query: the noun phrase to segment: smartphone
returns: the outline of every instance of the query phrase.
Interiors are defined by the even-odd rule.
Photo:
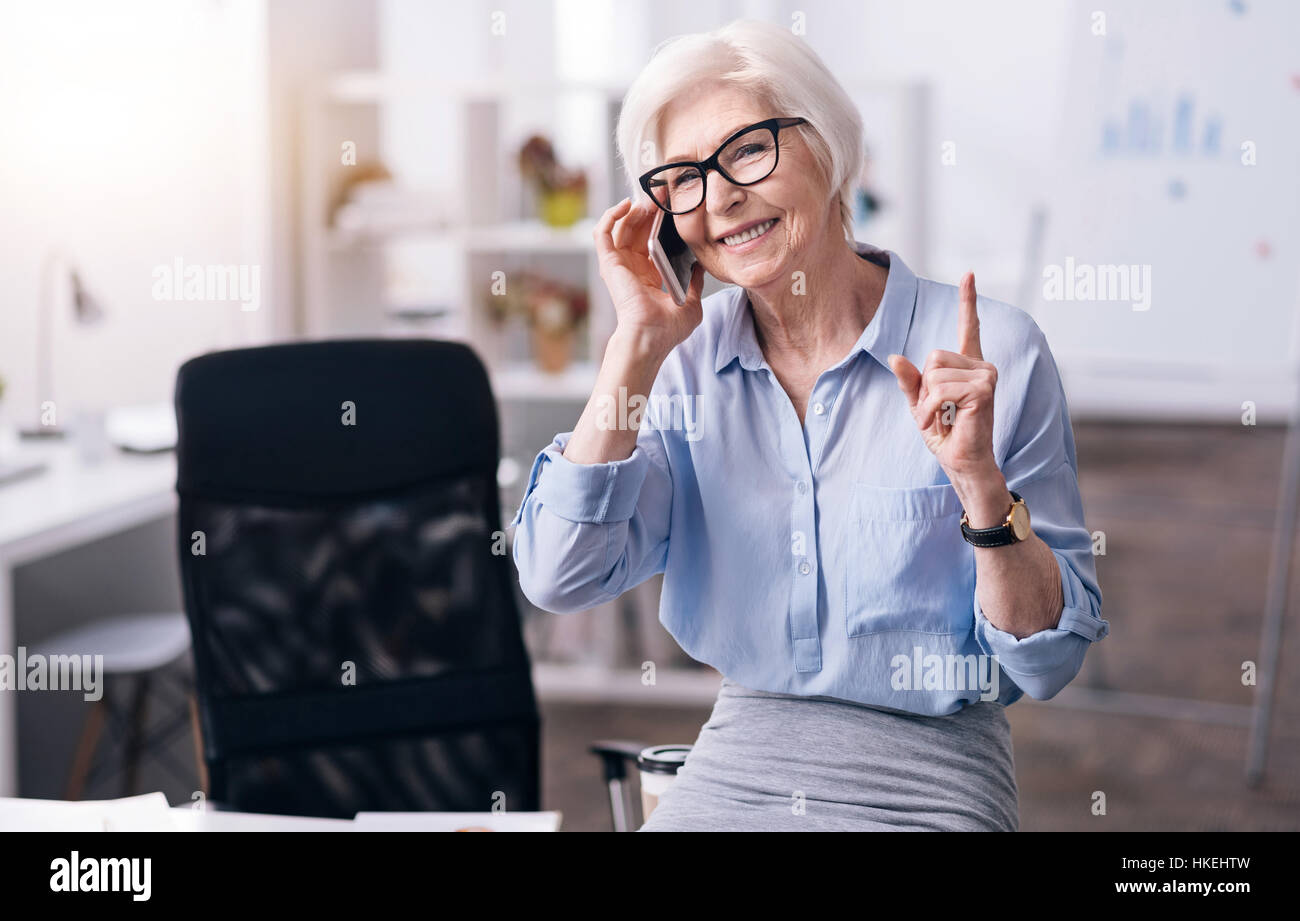
[[[656,206],[656,213],[649,239],[649,254],[676,305],[684,305],[687,299],[693,267],[696,260],[691,250],[678,234],[672,216]]]

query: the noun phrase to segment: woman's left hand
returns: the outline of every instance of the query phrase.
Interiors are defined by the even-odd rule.
[[[992,439],[994,396],[998,372],[992,364],[983,360],[980,344],[974,273],[968,273],[961,281],[957,352],[936,349],[930,353],[923,373],[903,355],[890,355],[889,361],[912,412],[924,441],[954,484],[1000,477],[994,456]]]

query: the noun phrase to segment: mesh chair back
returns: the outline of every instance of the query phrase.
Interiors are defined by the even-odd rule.
[[[346,818],[362,811],[444,811],[535,810],[539,807],[538,716],[515,600],[513,571],[503,550],[496,472],[499,454],[497,417],[485,369],[471,350],[460,344],[425,340],[333,340],[232,350],[199,356],[182,365],[177,380],[179,547],[185,605],[193,636],[201,725],[212,800],[242,811]]]

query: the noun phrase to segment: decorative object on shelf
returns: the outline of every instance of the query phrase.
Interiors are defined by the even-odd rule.
[[[448,333],[443,324],[455,314],[450,307],[438,304],[421,305],[389,306],[385,312],[388,322],[384,330],[385,335],[402,338],[445,338]]]
[[[511,274],[505,294],[489,293],[487,297],[488,308],[493,319],[499,326],[514,316],[524,317],[531,329],[534,360],[543,371],[557,373],[564,371],[572,361],[578,328],[586,318],[589,310],[588,294],[585,288],[565,283],[538,273],[527,270]]]
[[[429,229],[445,226],[446,216],[442,212],[437,196],[428,191],[410,187],[395,180],[383,163],[367,162],[358,165],[347,172],[330,208],[330,224],[341,237],[349,242],[364,238],[380,238],[388,234],[409,230]]]
[[[568,169],[558,164],[552,143],[542,135],[532,135],[521,148],[518,159],[522,178],[536,191],[542,221],[553,227],[569,227],[585,216],[587,195],[587,176],[582,169]]]
[[[864,157],[857,182],[854,189],[854,217],[855,223],[863,224],[872,219],[883,208],[883,202],[874,190],[874,183],[871,176],[872,168],[872,156],[869,149],[864,152]]]
[[[354,189],[374,183],[391,183],[393,179],[392,174],[384,164],[378,162],[370,161],[361,163],[343,173],[342,179],[331,199],[329,207],[330,223],[337,227],[339,212],[352,196]]]

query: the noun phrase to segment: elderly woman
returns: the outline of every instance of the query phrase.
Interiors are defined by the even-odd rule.
[[[687,760],[642,830],[737,829],[1018,829],[1018,799],[1006,706],[1023,696],[1050,699],[1077,674],[1088,646],[1108,633],[1078,489],[1075,448],[1060,376],[1042,333],[1029,316],[1012,306],[978,297],[970,273],[956,287],[917,277],[896,253],[852,240],[850,197],[862,150],[861,120],[847,94],[804,42],[779,26],[738,21],[713,33],[683,36],[661,46],[624,98],[618,145],[636,194],[605,212],[594,231],[601,271],[618,313],[590,401],[573,432],[560,434],[535,460],[515,524],[514,555],[526,597],[553,613],[591,608],[663,571],[660,620],[688,654],[723,673],[720,695]],[[665,210],[698,261],[684,307],[666,294],[646,248],[655,209]],[[704,270],[733,286],[700,300]]]

